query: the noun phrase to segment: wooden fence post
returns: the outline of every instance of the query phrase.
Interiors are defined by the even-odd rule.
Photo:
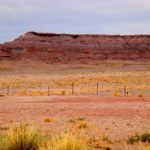
[[[50,96],[50,86],[48,86],[48,96]]]
[[[9,85],[7,88],[7,95],[9,95]]]
[[[97,83],[96,93],[98,96],[99,92],[99,83]]]
[[[127,88],[125,84],[124,89],[124,96],[128,95],[127,94]]]
[[[74,83],[72,83],[72,95],[74,95]]]

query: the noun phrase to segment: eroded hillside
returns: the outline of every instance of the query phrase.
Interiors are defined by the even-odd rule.
[[[45,33],[29,32],[23,35],[11,42],[7,42],[0,45],[0,59],[18,60],[23,59],[32,59],[46,61],[50,63],[68,63],[75,62],[82,63],[95,62],[105,60],[150,60],[150,35],[128,35],[124,36],[116,35],[81,35],[65,34]]]

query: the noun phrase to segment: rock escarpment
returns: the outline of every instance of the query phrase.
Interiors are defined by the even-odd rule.
[[[12,60],[17,59],[17,60],[24,59],[34,59],[38,60],[47,61],[51,63],[67,63],[71,62],[88,63],[89,61],[94,62],[105,60],[150,60],[150,35],[128,35],[124,36],[116,35],[90,35],[82,34],[84,35],[70,34],[63,34],[45,33],[29,32],[24,35],[11,42],[8,42],[0,45],[0,59],[8,59]]]

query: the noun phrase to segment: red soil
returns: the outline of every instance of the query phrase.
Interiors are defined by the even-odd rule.
[[[53,130],[58,132],[66,127],[67,120],[80,117],[85,117],[86,121],[91,125],[101,129],[112,138],[117,139],[125,137],[130,134],[134,132],[150,131],[150,97],[145,97],[141,98],[137,97],[111,97],[89,96],[54,96],[50,97],[0,97],[0,126],[5,126],[10,125],[13,123],[17,123],[27,121],[31,121],[36,123],[39,127],[46,128],[52,128]],[[55,118],[56,121],[48,124],[43,121],[44,118]]]

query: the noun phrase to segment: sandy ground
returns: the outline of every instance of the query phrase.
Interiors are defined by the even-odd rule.
[[[90,96],[50,96],[48,97],[0,97],[0,127],[6,126],[10,126],[17,123],[24,122],[31,122],[36,124],[40,128],[50,128],[58,132],[65,129],[67,124],[67,120],[82,117],[84,117],[89,126],[97,127],[106,133],[107,135],[116,140],[121,139],[136,132],[141,132],[150,131],[150,97],[112,97]],[[56,121],[49,123],[45,123],[43,120],[46,118],[52,118]]]

